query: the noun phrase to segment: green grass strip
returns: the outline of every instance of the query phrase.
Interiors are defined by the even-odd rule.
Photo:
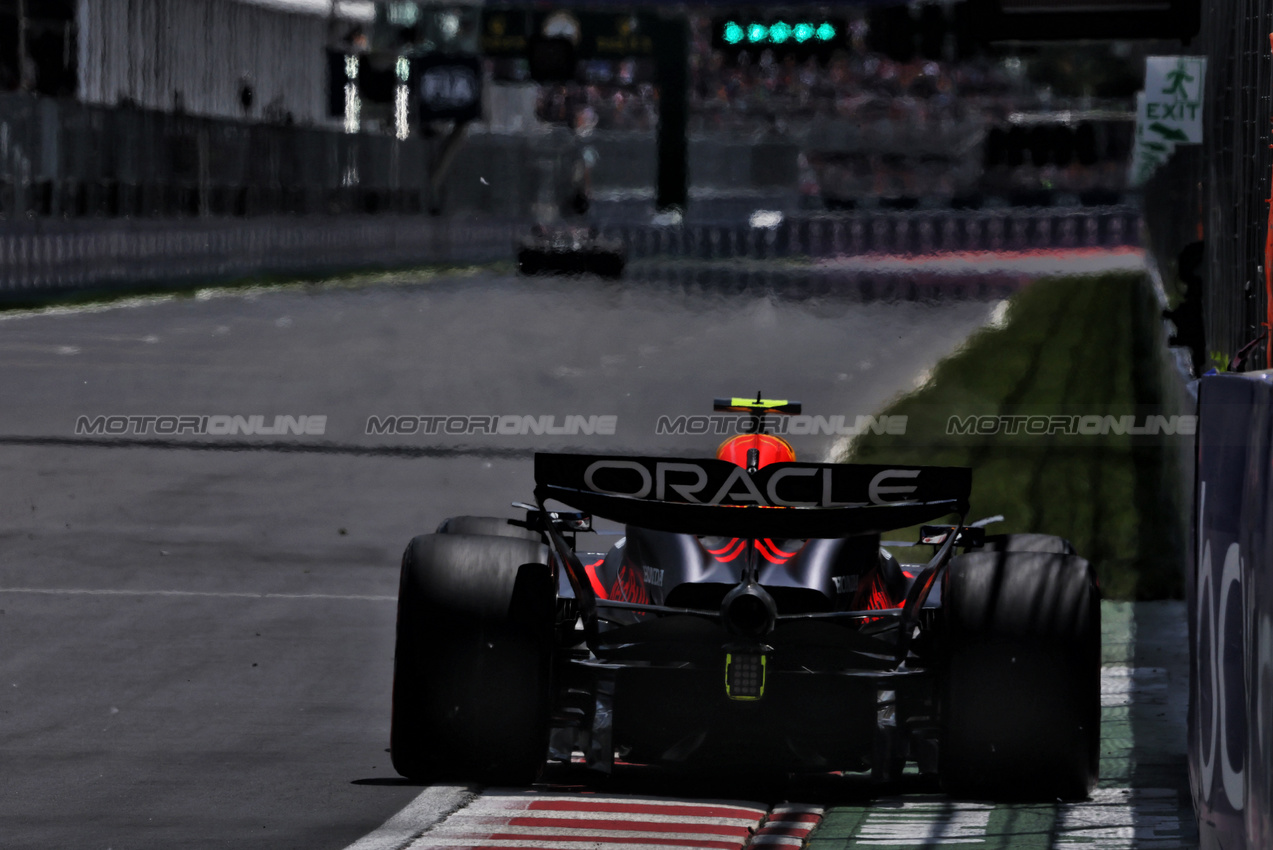
[[[1012,298],[1005,323],[979,331],[963,348],[939,364],[924,387],[894,402],[883,414],[908,417],[905,436],[867,433],[850,446],[847,460],[863,463],[969,466],[973,469],[972,519],[1002,513],[1007,519],[990,527],[991,534],[1034,531],[1063,536],[1096,565],[1106,599],[1178,598],[1182,593],[1184,534],[1182,458],[1191,436],[1108,434],[1101,436],[949,433],[951,416],[1133,416],[1143,426],[1146,416],[1185,413],[1169,375],[1156,302],[1146,276],[1129,272],[1038,280]]]

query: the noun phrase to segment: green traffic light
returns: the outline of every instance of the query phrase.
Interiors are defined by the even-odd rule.
[[[828,21],[797,20],[794,24],[781,20],[771,22],[741,19],[718,19],[715,23],[723,43],[731,47],[739,47],[772,45],[779,48],[793,43],[802,45],[812,42],[830,43],[840,35],[838,25]]]

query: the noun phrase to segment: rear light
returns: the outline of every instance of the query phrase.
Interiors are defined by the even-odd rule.
[[[727,651],[725,662],[725,679],[727,697],[734,700],[751,701],[760,699],[764,693],[767,668],[767,657],[762,650]]]

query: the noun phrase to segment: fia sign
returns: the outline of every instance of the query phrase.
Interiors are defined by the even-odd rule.
[[[416,86],[421,119],[426,121],[435,120],[472,120],[481,116],[482,76],[480,64],[476,57],[440,57],[423,60]]]

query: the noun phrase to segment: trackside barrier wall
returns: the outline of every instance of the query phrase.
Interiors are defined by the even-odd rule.
[[[510,259],[517,227],[506,221],[475,222],[423,217],[380,216],[311,219],[269,218],[246,221],[230,219],[160,222],[140,220],[45,223],[25,230],[0,233],[0,297],[17,298],[45,291],[234,279],[251,276],[319,273],[431,263],[472,263]]]
[[[1196,493],[1195,562],[1189,569],[1187,592],[1191,653],[1188,759],[1191,784],[1203,846],[1235,850],[1273,847],[1273,466],[1273,371],[1204,377],[1200,386]]]
[[[36,220],[0,228],[0,295],[154,282],[223,279],[264,274],[299,274],[419,264],[512,261],[516,236],[528,230],[528,224],[512,218],[365,215],[359,216],[278,216],[254,218]],[[705,261],[843,257],[882,253],[921,255],[952,251],[992,251],[1106,248],[1136,245],[1140,217],[1134,209],[1115,207],[1068,211],[1043,209],[993,212],[790,217],[774,229],[696,224],[674,227],[632,225],[604,228],[605,233],[621,238],[633,260]],[[814,277],[838,271],[801,265],[800,269]],[[698,270],[683,267],[659,271],[676,277]],[[912,281],[921,294],[931,288],[922,281]]]
[[[913,212],[859,212],[847,214],[787,216],[775,227],[751,227],[746,224],[689,224],[683,227],[626,225],[601,228],[605,234],[623,239],[630,259],[673,256],[698,259],[767,258],[858,256],[871,254],[926,255],[947,252],[1073,250],[1139,246],[1141,215],[1135,206],[1073,208],[1015,208],[972,212],[952,210]]]

